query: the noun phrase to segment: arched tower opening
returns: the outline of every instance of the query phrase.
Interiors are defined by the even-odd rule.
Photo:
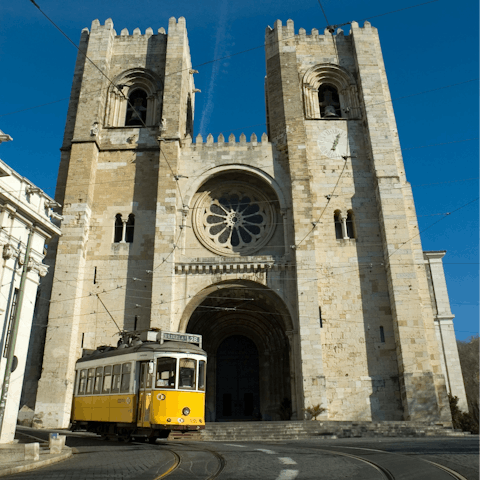
[[[290,342],[289,338],[293,331],[292,321],[288,309],[280,297],[272,290],[258,283],[238,280],[233,282],[223,282],[210,286],[194,298],[185,312],[182,323],[187,332],[201,334],[203,338],[203,347],[208,354],[206,404],[206,421],[271,420],[289,420],[296,405],[292,405],[292,393],[294,386],[291,379],[292,363]]]

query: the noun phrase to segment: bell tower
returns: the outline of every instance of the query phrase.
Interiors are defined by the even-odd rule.
[[[302,365],[305,405],[318,404],[329,405],[329,418],[338,418],[355,396],[363,392],[373,418],[383,419],[449,421],[450,415],[440,355],[435,336],[434,321],[411,187],[406,179],[393,109],[377,30],[366,21],[362,28],[354,21],[348,36],[339,28],[334,36],[327,29],[322,36],[315,28],[309,35],[302,28],[295,34],[293,21],[289,20],[285,26],[279,21],[266,31],[266,97],[269,136],[279,152],[279,161],[289,173],[291,185],[294,249],[297,272],[299,346],[303,356],[314,360]]]
[[[137,27],[131,35],[125,28],[118,35],[110,18],[102,26],[98,20],[93,21],[90,31],[83,29],[80,43],[80,52],[77,59],[63,143],[56,195],[57,201],[63,206],[62,238],[48,250],[50,262],[56,264],[52,283],[43,285],[44,295],[52,294],[50,304],[39,310],[39,331],[47,325],[42,374],[38,386],[35,409],[35,422],[38,426],[65,428],[69,424],[75,362],[83,350],[112,343],[112,336],[120,329],[130,330],[170,326],[171,302],[151,301],[151,296],[161,299],[171,296],[171,283],[163,281],[156,268],[171,251],[174,239],[177,192],[174,174],[178,158],[181,138],[192,132],[195,92],[185,18],[169,19],[168,34],[161,27],[156,34],[148,27],[143,35]],[[164,267],[162,275],[170,273]]]

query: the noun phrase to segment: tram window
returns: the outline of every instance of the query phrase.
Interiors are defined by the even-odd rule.
[[[112,366],[106,366],[104,370],[103,386],[102,393],[110,393],[111,389],[112,381]]]
[[[157,359],[157,364],[156,379],[155,386],[165,388],[175,388],[176,364],[176,359],[168,357],[162,357]]]
[[[205,384],[206,362],[200,359],[199,363],[199,367],[198,384],[198,389],[204,391],[205,389]]]
[[[96,369],[94,387],[94,394],[100,394],[101,392],[102,383],[103,371],[103,367],[97,367]]]
[[[129,391],[130,382],[131,374],[131,363],[126,363],[122,365],[122,369],[121,386],[120,390],[123,394]]]
[[[119,393],[120,389],[121,377],[121,364],[118,364],[113,366],[113,372],[112,385],[111,392],[114,393]]]
[[[87,386],[86,391],[86,395],[94,393],[93,392],[93,387],[95,375],[95,369],[92,368],[88,370]]]
[[[188,388],[195,389],[196,366],[196,362],[194,359],[182,358],[179,364],[179,388]]]
[[[80,373],[80,377],[78,391],[78,395],[85,395],[86,384],[87,376],[87,370],[81,370]]]

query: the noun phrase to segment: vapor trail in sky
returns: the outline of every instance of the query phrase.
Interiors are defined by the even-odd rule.
[[[211,115],[213,111],[214,103],[213,99],[219,70],[221,66],[221,62],[215,62],[212,66],[212,72],[208,89],[206,101],[203,110],[200,122],[199,133],[203,135],[208,134],[205,130],[209,123]],[[225,43],[227,20],[227,8],[228,2],[221,2],[221,9],[219,17],[219,22],[217,30],[215,46],[213,58],[217,58],[223,55],[225,50]]]

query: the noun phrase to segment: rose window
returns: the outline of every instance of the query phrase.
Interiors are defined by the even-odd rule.
[[[248,254],[258,249],[266,243],[273,233],[274,221],[274,211],[267,197],[255,188],[246,185],[242,188],[237,182],[235,185],[226,185],[213,191],[204,193],[197,202],[196,212],[194,224],[195,232],[204,245],[211,250],[222,255]]]

